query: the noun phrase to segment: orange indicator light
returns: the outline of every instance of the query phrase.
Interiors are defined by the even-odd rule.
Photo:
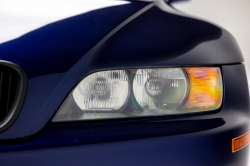
[[[186,71],[188,75],[190,82],[190,92],[187,100],[185,104],[182,108],[193,110],[197,110],[204,111],[217,109],[221,106],[222,100],[222,96],[223,91],[222,84],[222,80],[220,70],[218,67],[200,67],[202,68],[196,67],[192,67],[188,68],[185,68]]]
[[[250,140],[250,131],[248,131],[248,132],[238,137],[233,139],[232,142],[232,152],[235,152],[243,148],[249,144]]]

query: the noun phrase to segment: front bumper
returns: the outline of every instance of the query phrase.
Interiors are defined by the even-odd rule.
[[[232,154],[232,139],[237,137],[245,133],[249,130],[249,99],[248,88],[244,66],[243,64],[222,66],[224,86],[224,91],[223,106],[217,112],[213,112],[202,114],[196,114],[195,116],[171,118],[163,117],[144,119],[138,119],[123,121],[99,122],[76,124],[50,124],[42,131],[36,135],[26,139],[20,140],[5,140],[0,147],[0,161],[1,165],[32,165],[110,165],[168,165],[172,166],[179,165],[201,166],[233,165],[242,166],[247,165],[248,157],[248,146]]]

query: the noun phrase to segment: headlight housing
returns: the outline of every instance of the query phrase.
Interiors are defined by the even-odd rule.
[[[52,120],[53,122],[64,121],[71,121],[91,119],[103,119],[128,117],[145,116],[174,115],[196,112],[200,112],[213,110],[217,109],[221,106],[223,89],[222,88],[222,80],[220,68],[216,67],[188,67],[186,68],[153,68],[137,69],[119,70],[101,71],[89,75],[82,80],[70,94],[66,100],[62,105]]]

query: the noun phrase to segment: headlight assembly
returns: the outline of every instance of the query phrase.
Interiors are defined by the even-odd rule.
[[[90,119],[95,119],[118,118],[125,117],[148,116],[171,115],[183,114],[195,112],[200,112],[218,109],[221,106],[223,89],[222,88],[222,80],[220,70],[218,67],[189,67],[187,68],[154,68],[140,69],[118,70],[102,71],[91,74],[83,79],[70,94],[58,111],[52,120],[53,122],[64,121],[72,121]]]

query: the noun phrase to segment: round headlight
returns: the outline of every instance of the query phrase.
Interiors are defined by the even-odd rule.
[[[92,74],[83,79],[79,85],[77,86],[73,92],[73,97],[76,103],[79,107],[82,110],[86,110],[90,111],[92,110],[105,111],[118,110],[123,106],[127,99],[129,94],[129,84],[128,77],[125,71],[123,70],[114,70],[112,71],[103,71]]]
[[[163,69],[159,68],[157,69],[139,69],[136,73],[133,82],[133,90],[136,100],[141,107],[145,110],[169,110],[178,108],[181,105],[187,94],[187,79],[182,69],[180,68],[165,68]]]

